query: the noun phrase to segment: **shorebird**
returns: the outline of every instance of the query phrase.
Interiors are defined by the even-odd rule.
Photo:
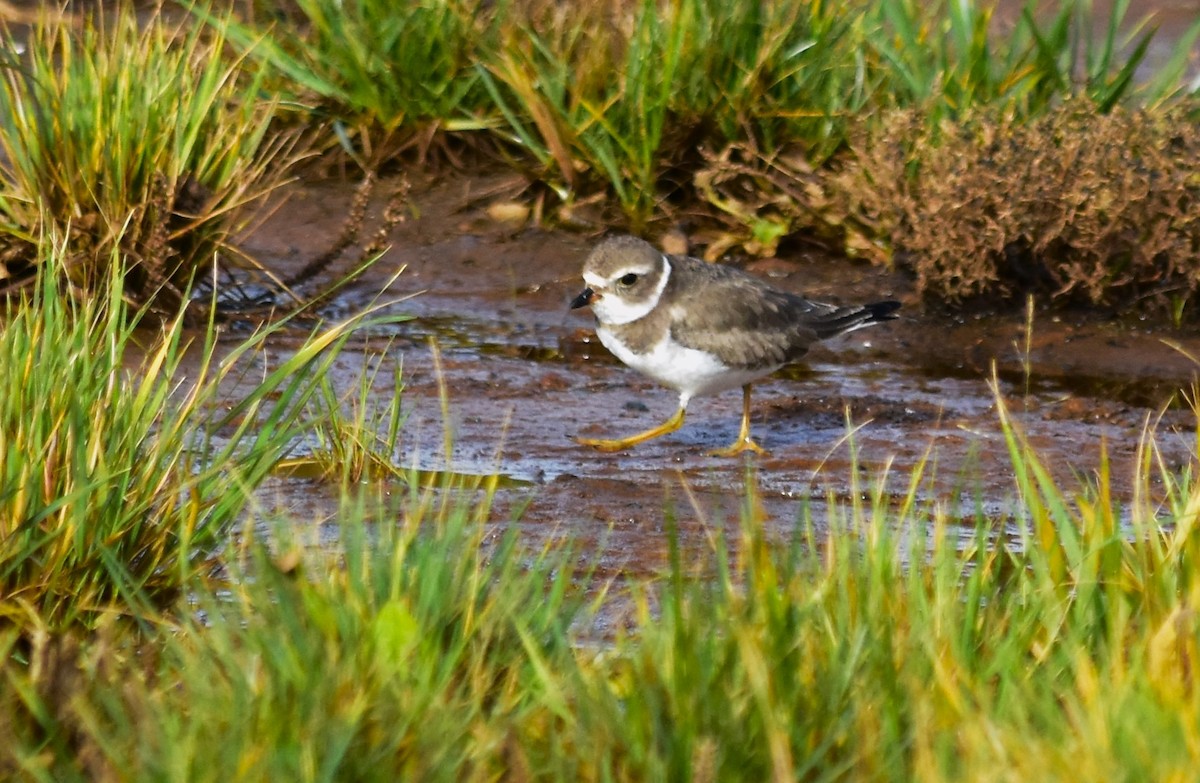
[[[677,430],[683,423],[690,399],[742,387],[743,411],[739,436],[730,446],[712,453],[727,457],[746,451],[766,453],[750,436],[751,383],[802,357],[815,342],[896,318],[899,301],[883,301],[860,306],[840,306],[817,302],[772,287],[758,278],[734,268],[685,256],[664,254],[649,243],[628,235],[603,240],[586,258],[582,274],[586,287],[571,303],[572,309],[590,306],[597,320],[597,334],[602,344],[626,365],[679,392],[679,409],[662,424],[638,434],[618,439],[576,438],[579,443],[605,451],[623,450]]]

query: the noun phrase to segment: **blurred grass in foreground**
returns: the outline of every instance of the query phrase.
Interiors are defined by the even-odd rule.
[[[1058,486],[1002,406],[999,413],[1015,480],[1011,515],[962,521],[950,515],[960,502],[927,492],[926,464],[905,475],[863,473],[844,501],[830,496],[828,518],[804,517],[795,538],[781,542],[768,535],[756,506],[751,472],[742,524],[713,531],[708,554],[684,563],[678,546],[662,579],[627,585],[594,582],[584,553],[552,546],[530,551],[515,528],[491,519],[490,492],[462,494],[450,475],[435,488],[370,484],[344,490],[337,543],[305,548],[307,520],[284,520],[270,541],[248,531],[222,557],[226,578],[196,581],[170,627],[133,637],[108,624],[90,637],[40,635],[24,659],[13,654],[12,632],[1,635],[0,769],[48,779],[309,780],[479,779],[622,780],[976,780],[1183,779],[1197,764],[1200,706],[1193,670],[1200,642],[1193,606],[1200,594],[1195,463],[1180,471],[1165,467],[1150,435],[1141,446],[1133,499],[1116,499],[1103,453],[1093,476],[1078,486]],[[625,605],[625,617],[598,641],[592,630],[597,613]]]

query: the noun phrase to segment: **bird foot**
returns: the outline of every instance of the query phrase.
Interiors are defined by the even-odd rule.
[[[731,457],[749,451],[751,451],[761,456],[769,456],[769,452],[760,446],[748,436],[744,436],[735,441],[727,447],[709,452],[711,456],[726,457]]]

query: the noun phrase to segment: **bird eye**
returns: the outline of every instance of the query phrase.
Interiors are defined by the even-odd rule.
[[[622,286],[626,287],[631,286],[636,283],[639,277],[636,273],[627,273],[620,278],[618,282]]]

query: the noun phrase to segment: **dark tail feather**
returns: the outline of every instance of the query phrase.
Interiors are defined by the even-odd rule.
[[[888,300],[865,305],[862,309],[869,313],[869,318],[865,320],[863,325],[878,323],[891,320],[895,320],[899,317],[893,313],[901,307],[900,301],[891,300]]]
[[[845,308],[834,313],[832,318],[811,324],[821,339],[826,338],[875,324],[897,319],[899,317],[893,313],[901,307],[900,301],[888,300],[869,304],[855,308]]]

